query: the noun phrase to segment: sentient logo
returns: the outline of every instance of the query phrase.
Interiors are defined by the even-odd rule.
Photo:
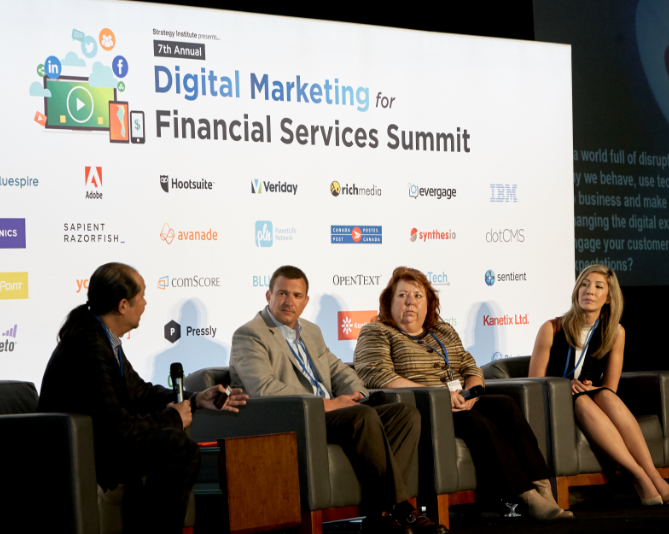
[[[16,218],[8,219],[0,219],[0,249],[26,249],[26,240],[25,219],[20,219]]]
[[[488,270],[485,274],[485,281],[486,285],[490,286],[494,285],[495,281],[500,282],[523,282],[527,281],[526,272],[520,273],[512,272],[506,273],[502,273],[495,275],[494,271]]]
[[[331,244],[382,244],[382,226],[346,225],[331,225]]]
[[[516,195],[517,184],[510,185],[508,184],[490,184],[491,193],[490,202],[497,203],[515,203],[519,201]]]
[[[251,181],[251,190],[252,194],[263,194],[263,186],[266,193],[286,193],[296,195],[298,186],[298,184],[290,184],[286,182],[280,182],[273,183],[266,181],[260,181],[258,178]]]

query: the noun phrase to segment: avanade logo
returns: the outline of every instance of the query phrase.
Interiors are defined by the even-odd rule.
[[[344,311],[338,312],[338,340],[354,340],[358,339],[361,328],[372,321],[379,313],[375,310],[371,310],[367,311]]]
[[[0,219],[0,249],[26,249],[26,240],[25,219],[12,218],[14,219]]]
[[[98,166],[97,167],[85,166],[85,187],[88,189],[85,196],[86,199],[102,199],[104,194],[96,189],[103,187],[102,186],[102,167]]]
[[[170,227],[168,223],[164,223],[160,233],[160,239],[168,244],[172,244],[175,239],[178,241],[218,241],[218,236],[217,232],[211,229],[190,231],[175,230]]]
[[[4,272],[0,274],[0,300],[28,299],[28,272]]]
[[[296,195],[298,186],[298,184],[290,184],[286,182],[281,182],[281,181],[274,183],[266,181],[262,181],[258,179],[251,180],[251,190],[252,194],[262,194],[264,189],[264,193],[286,193]]]
[[[331,244],[382,244],[382,226],[331,225]]]

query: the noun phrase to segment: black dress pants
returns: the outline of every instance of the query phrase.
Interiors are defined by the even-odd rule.
[[[123,440],[118,452],[121,466],[120,481],[126,485],[123,514],[124,532],[160,532],[164,534],[182,533],[189,496],[200,466],[200,447],[188,437],[183,430],[167,428]],[[145,476],[146,480],[142,487],[141,480]]]
[[[395,403],[373,407],[359,405],[326,412],[327,442],[341,446],[352,465],[362,488],[362,508],[368,515],[385,510],[390,511],[393,505],[407,500],[410,496],[406,484],[420,436],[420,414],[416,408],[400,403]]]
[[[482,500],[488,500],[513,497],[534,488],[531,482],[548,478],[549,474],[544,457],[539,449],[537,439],[516,402],[508,396],[500,395],[483,395],[470,411],[453,412],[455,435],[464,440],[470,451],[477,472],[477,493]]]

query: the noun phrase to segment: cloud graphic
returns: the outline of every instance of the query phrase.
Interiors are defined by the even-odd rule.
[[[45,88],[38,82],[33,82],[30,87],[30,96],[41,97],[51,97],[51,91]]]
[[[68,52],[65,58],[61,60],[61,64],[65,66],[83,67],[87,65],[84,60],[79,58],[75,52]]]
[[[92,73],[90,74],[88,82],[90,87],[94,87],[117,88],[118,80],[114,77],[112,69],[103,65],[100,61],[94,63]]]

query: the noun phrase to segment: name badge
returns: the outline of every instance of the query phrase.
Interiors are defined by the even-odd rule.
[[[456,379],[447,383],[450,392],[455,392],[459,391],[463,389],[459,380]]]

